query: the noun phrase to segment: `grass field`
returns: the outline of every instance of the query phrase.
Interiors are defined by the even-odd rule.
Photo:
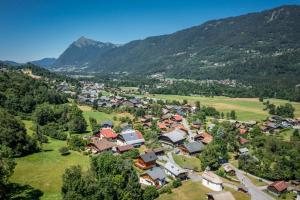
[[[246,174],[245,175],[246,177],[250,179],[253,184],[257,186],[267,186],[268,184],[263,181],[261,181],[253,177]]]
[[[260,120],[265,119],[268,115],[267,111],[263,111],[264,105],[260,102],[259,102],[258,98],[232,98],[221,96],[216,96],[212,98],[211,97],[197,96],[189,96],[167,95],[161,95],[155,94],[157,95],[150,95],[150,97],[161,99],[172,100],[179,100],[181,101],[185,99],[190,103],[194,103],[196,101],[200,101],[201,105],[211,106],[215,107],[217,110],[225,113],[235,109],[238,119],[241,120]],[[296,117],[300,117],[300,103],[290,102],[296,109],[295,114]],[[269,99],[270,102],[278,105],[288,103],[289,101],[277,99]]]
[[[24,184],[28,184],[40,190],[44,193],[41,200],[58,200],[62,198],[60,192],[62,181],[62,174],[64,173],[65,169],[73,165],[81,165],[85,171],[88,169],[89,163],[89,156],[84,156],[77,152],[71,151],[71,154],[67,156],[61,156],[58,150],[61,147],[66,145],[65,141],[61,141],[49,138],[49,143],[43,146],[43,151],[38,153],[33,154],[28,156],[16,159],[17,165],[14,173],[10,180],[13,182]]]
[[[163,194],[157,199],[160,200],[207,200],[207,198],[206,193],[211,192],[213,192],[212,191],[204,186],[199,182],[185,181],[187,182],[183,182],[183,185],[178,188],[171,190],[174,191],[170,194]],[[226,190],[230,191],[234,195],[235,199],[240,200],[250,200],[249,196],[241,192],[234,191],[226,188]]]
[[[181,167],[183,168],[194,169],[196,171],[201,171],[201,162],[198,158],[194,157],[186,157],[181,155],[173,154],[173,158],[176,163]]]
[[[114,122],[114,125],[116,125],[120,124],[120,121],[116,120],[113,120],[113,117],[116,116],[118,120],[120,116],[121,117],[129,116],[131,119],[132,117],[133,116],[128,113],[113,113],[115,112],[108,114],[106,113],[93,110],[92,109],[90,106],[77,106],[83,111],[83,115],[88,124],[87,131],[91,132],[91,127],[89,122],[89,118],[91,117],[96,119],[98,123],[105,122],[103,121],[110,120]]]

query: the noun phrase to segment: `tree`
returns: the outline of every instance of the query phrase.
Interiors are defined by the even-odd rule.
[[[184,105],[188,104],[188,102],[185,98],[182,103],[182,105]]]
[[[196,106],[197,110],[200,110],[200,101],[196,101]]]
[[[86,144],[84,140],[81,137],[77,136],[71,136],[68,140],[67,142],[69,149],[77,151],[83,150]]]
[[[48,104],[44,104],[40,105],[35,109],[34,116],[35,121],[37,124],[42,126],[45,125],[50,122],[53,122],[55,119],[54,111],[52,107]]]
[[[145,188],[143,195],[143,199],[146,200],[152,200],[156,199],[159,195],[159,194],[155,186],[149,186]]]
[[[10,148],[13,152],[14,156],[21,156],[26,155],[30,153],[35,152],[39,150],[35,140],[29,136],[27,135],[26,130],[23,123],[12,115],[11,115],[5,111],[6,110],[0,108],[0,144],[1,144]]]
[[[66,155],[70,154],[69,149],[66,147],[61,147],[59,150],[59,151],[61,154],[62,155]]]
[[[202,168],[203,170],[207,167],[209,166],[212,170],[217,170],[220,166],[219,158],[228,158],[228,153],[227,155],[226,149],[222,148],[222,146],[217,144],[211,143],[206,146],[206,147],[203,151],[200,156],[200,159],[202,164]]]
[[[173,181],[172,185],[175,189],[176,188],[182,185],[181,180],[179,179],[177,179]]]
[[[63,199],[82,199],[86,200],[91,199],[108,199],[115,200],[119,199],[136,200],[143,200],[142,191],[139,183],[139,179],[131,163],[123,159],[119,156],[115,156],[111,153],[107,152],[103,152],[97,156],[91,158],[90,169],[89,173],[82,173],[81,168],[78,166],[72,167],[66,170],[63,176],[63,180],[62,193]]]
[[[13,158],[13,154],[12,150],[8,147],[1,145],[0,146],[0,188],[5,184],[7,184],[8,180],[8,179],[13,173],[14,169],[16,165],[16,164]],[[0,190],[1,192],[1,188]]]
[[[230,118],[234,120],[236,120],[237,116],[236,118],[236,113],[233,109],[230,113]]]

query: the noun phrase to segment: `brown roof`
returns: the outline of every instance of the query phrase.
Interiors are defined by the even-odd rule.
[[[103,140],[97,140],[92,143],[96,146],[96,148],[99,150],[97,151],[102,151],[110,149],[115,146],[115,144],[105,139],[101,139]]]
[[[118,151],[123,152],[130,150],[134,148],[133,145],[129,144],[130,145],[119,146],[117,147]]]
[[[288,184],[284,181],[275,181],[277,182],[273,182],[270,186],[269,184],[269,187],[274,187],[277,191],[281,192],[287,189],[288,188]]]
[[[213,138],[213,136],[205,132],[203,133],[201,133],[195,136],[195,139],[199,139],[198,138],[204,143],[207,144],[211,142],[212,142]]]

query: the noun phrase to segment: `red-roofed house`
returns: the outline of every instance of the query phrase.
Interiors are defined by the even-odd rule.
[[[206,132],[202,132],[204,133],[201,133],[195,136],[194,139],[196,141],[200,141],[205,144],[208,144],[213,141],[213,136]]]
[[[167,129],[167,125],[166,127],[165,123],[162,123],[158,122],[157,124],[158,128],[162,131],[166,131]]]
[[[240,129],[240,131],[239,131],[241,135],[246,134],[248,132],[247,129]]]
[[[267,189],[274,194],[278,196],[287,191],[288,185],[286,182],[282,181],[277,181],[269,185]]]
[[[182,120],[182,116],[181,116],[177,114],[176,113],[173,117],[174,120],[178,122],[181,122]]]
[[[100,131],[100,138],[103,139],[103,138],[110,139],[115,139],[117,138],[117,134],[112,130],[114,129],[108,128],[102,128]]]
[[[244,138],[240,137],[239,140],[240,144],[245,144],[246,143],[250,141]]]

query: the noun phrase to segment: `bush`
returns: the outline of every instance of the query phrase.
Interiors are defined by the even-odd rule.
[[[171,187],[169,186],[165,186],[161,189],[160,189],[159,193],[161,194],[166,193],[171,194],[172,192]]]
[[[143,199],[146,200],[153,200],[157,198],[158,196],[159,198],[159,194],[157,190],[154,186],[148,186],[150,187],[146,187],[143,194]]]
[[[175,179],[177,180],[174,180],[172,184],[173,188],[176,188],[182,185],[182,183],[180,179]]]
[[[61,154],[62,155],[69,155],[70,153],[68,148],[66,147],[61,147],[59,150],[59,151]]]

